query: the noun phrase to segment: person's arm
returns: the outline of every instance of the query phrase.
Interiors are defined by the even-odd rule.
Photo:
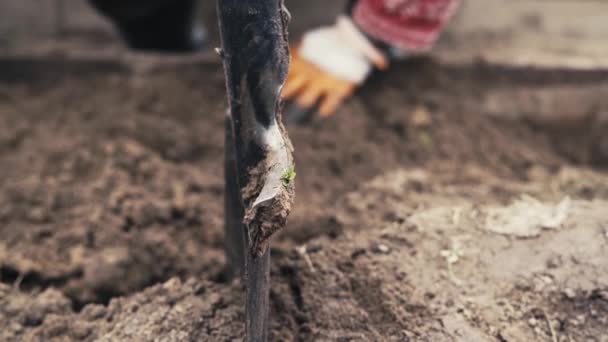
[[[431,50],[451,17],[459,7],[460,0],[361,0],[357,1],[351,1],[348,7],[349,14],[356,25],[363,32],[373,41],[380,46],[393,52],[399,51],[412,54],[419,54]]]
[[[300,112],[316,107],[321,117],[330,116],[367,78],[374,68],[383,70],[387,68],[391,59],[400,58],[410,55],[424,53],[432,48],[449,19],[458,7],[460,0],[350,0],[343,15],[339,16],[335,24],[310,31],[304,35],[299,45],[294,49],[292,66],[283,94],[284,98],[293,102]]]

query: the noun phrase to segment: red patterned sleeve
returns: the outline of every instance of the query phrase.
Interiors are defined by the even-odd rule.
[[[437,40],[443,29],[460,4],[460,0],[358,0],[351,5],[351,13],[354,21],[365,34],[392,47],[411,52],[423,52],[429,50]]]

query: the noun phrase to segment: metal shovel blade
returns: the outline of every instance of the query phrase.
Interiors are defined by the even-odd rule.
[[[229,101],[229,113],[226,128],[226,233],[228,240],[228,255],[235,269],[244,269],[247,292],[246,341],[266,341],[268,332],[268,301],[270,256],[269,251],[269,238],[285,226],[294,198],[292,146],[281,120],[280,92],[287,75],[289,56],[286,27],[289,15],[284,8],[283,0],[218,0],[223,63],[225,68]]]

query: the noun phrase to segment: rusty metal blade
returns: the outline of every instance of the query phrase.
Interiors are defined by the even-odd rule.
[[[226,175],[227,196],[226,229],[229,240],[228,249],[242,248],[245,261],[245,283],[247,287],[246,316],[246,341],[266,341],[268,336],[268,302],[270,258],[269,238],[285,226],[294,200],[293,169],[292,146],[281,120],[280,91],[286,79],[289,59],[289,54],[286,30],[288,15],[281,0],[218,0],[218,9],[222,46],[221,53],[225,69],[230,111],[227,129]],[[227,251],[233,263],[241,263],[239,253]],[[243,233],[243,244],[236,236]]]

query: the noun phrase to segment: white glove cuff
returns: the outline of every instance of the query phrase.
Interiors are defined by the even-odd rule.
[[[386,56],[357,28],[352,19],[344,15],[340,15],[337,20],[336,25],[342,35],[349,43],[375,65],[383,69],[388,63]]]
[[[311,31],[304,35],[299,51],[302,58],[312,63],[324,71],[340,79],[354,83],[361,84],[367,77],[373,68],[373,64],[381,66],[385,58],[367,39],[354,25],[350,19],[346,17],[339,17],[336,25],[322,28]]]

